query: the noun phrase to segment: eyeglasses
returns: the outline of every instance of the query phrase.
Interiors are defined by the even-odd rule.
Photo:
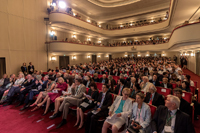
[[[129,96],[129,94],[124,94],[125,96]]]

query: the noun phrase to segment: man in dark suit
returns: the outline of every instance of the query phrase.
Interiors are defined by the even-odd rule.
[[[85,129],[85,133],[92,133],[96,132],[97,124],[97,122],[100,117],[104,117],[108,116],[109,108],[108,110],[109,105],[110,107],[112,103],[112,97],[110,93],[108,92],[107,92],[109,87],[107,87],[109,86],[105,84],[103,85],[102,86],[102,91],[99,95],[97,102],[97,106],[95,108],[96,111],[93,112],[99,112],[95,114],[91,113],[94,111],[92,111],[87,114],[87,118],[85,123],[86,123]]]
[[[106,74],[103,74],[99,81],[99,82],[105,84],[103,83],[107,84],[108,83],[108,79],[106,78]]]
[[[165,104],[165,106],[159,106],[156,111],[154,115],[150,125],[151,125],[152,131],[154,133],[170,132],[179,133],[195,133],[195,131],[190,118],[187,114],[179,110],[180,101],[178,97],[172,95],[168,95]]]
[[[30,62],[28,68],[28,70],[29,74],[33,74],[34,70],[34,65],[33,67],[32,62]]]
[[[157,90],[155,86],[153,85],[152,84],[149,88],[149,92],[146,93],[146,96],[144,102],[148,103],[157,107],[161,105],[164,105],[165,101],[164,103],[164,99],[163,96],[156,92]]]
[[[173,89],[171,84],[169,82],[168,84],[168,79],[167,78],[163,78],[163,82],[161,83],[161,87]]]
[[[131,77],[131,80],[126,83],[126,87],[129,88],[133,89],[131,88],[133,88],[133,84],[134,86],[136,82],[136,78],[135,77]]]
[[[31,89],[34,89],[30,91],[29,91],[28,95],[25,100],[24,102],[26,104],[20,109],[21,111],[29,107],[29,106],[33,100],[33,97],[38,94],[42,91],[44,91],[47,85],[49,76],[47,75],[46,75],[43,80],[44,81],[41,81],[35,80],[35,82]]]
[[[119,79],[119,82],[116,88],[115,89],[115,94],[118,95],[122,96],[122,92],[124,88],[125,88],[124,83],[125,80],[123,79]]]
[[[114,73],[112,74],[115,76],[119,76],[120,74],[119,69],[115,69]]]
[[[191,115],[190,113],[190,109],[191,109],[190,103],[187,102],[187,101],[182,98],[182,89],[179,88],[175,88],[174,91],[174,95],[178,97],[180,100],[180,105],[179,109],[183,112],[188,113],[186,114]]]
[[[148,81],[154,84],[154,86],[160,86],[160,83],[157,79],[157,75],[153,75],[153,79]]]

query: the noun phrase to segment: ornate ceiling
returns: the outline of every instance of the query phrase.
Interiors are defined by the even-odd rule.
[[[90,2],[98,6],[103,7],[115,7],[122,6],[134,3],[139,1],[141,0],[87,0]]]

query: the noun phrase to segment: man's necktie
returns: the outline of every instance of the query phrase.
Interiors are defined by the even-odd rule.
[[[150,98],[149,104],[153,105],[152,104],[152,95],[151,93]]]
[[[172,120],[171,115],[171,111],[169,109],[168,112],[165,126],[170,126],[171,128],[171,118]],[[169,133],[171,132],[166,132],[166,131],[163,133]]]

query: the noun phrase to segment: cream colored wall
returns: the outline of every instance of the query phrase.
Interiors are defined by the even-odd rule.
[[[46,66],[47,60],[46,61],[45,42],[45,35],[46,31],[45,26],[44,17],[47,17],[46,10],[47,4],[47,0],[1,0],[0,9],[0,57],[6,57],[6,73],[9,74],[13,73],[17,74],[23,62],[27,63],[31,61],[37,70],[46,70]]]
[[[196,73],[196,56],[188,56],[188,61],[187,68],[193,72]]]

